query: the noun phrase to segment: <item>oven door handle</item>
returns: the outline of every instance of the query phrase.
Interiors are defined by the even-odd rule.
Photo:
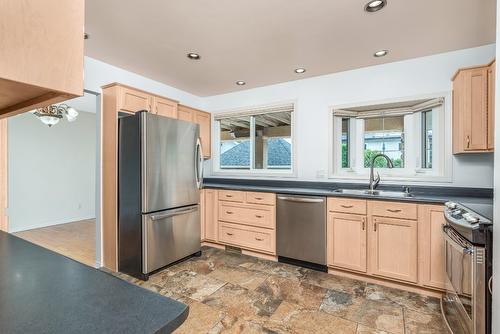
[[[447,232],[450,228],[449,226],[443,225],[443,233],[446,240],[447,241],[454,247],[459,250],[461,250],[463,254],[467,254],[472,255],[474,252],[474,250],[471,244],[470,244],[464,240],[459,239],[458,237],[453,235],[454,234]]]

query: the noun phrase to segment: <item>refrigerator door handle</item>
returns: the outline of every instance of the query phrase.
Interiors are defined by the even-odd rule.
[[[160,214],[155,214],[151,216],[151,220],[154,221],[172,217],[176,216],[181,215],[187,214],[195,211],[198,210],[198,205],[194,205],[186,208],[171,210],[168,212]]]
[[[203,175],[203,155],[201,143],[200,139],[198,138],[196,142],[196,150],[195,165],[196,181],[198,189],[202,189]]]

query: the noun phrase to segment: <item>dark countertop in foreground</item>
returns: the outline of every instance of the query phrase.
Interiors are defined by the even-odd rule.
[[[97,269],[92,268],[16,237],[0,231],[0,333],[166,333],[170,333],[182,324],[188,315],[188,306],[134,285]]]
[[[488,188],[473,188],[453,187],[431,186],[409,186],[413,197],[400,198],[368,195],[358,195],[335,193],[334,190],[339,189],[367,189],[367,185],[363,184],[331,182],[316,182],[294,181],[270,180],[244,179],[205,178],[203,185],[204,188],[210,188],[236,190],[271,192],[275,193],[322,196],[375,199],[439,204],[449,201],[453,201],[462,203],[492,205],[493,203],[493,190]],[[380,184],[377,189],[380,190],[391,190],[401,191],[403,185],[399,186]]]

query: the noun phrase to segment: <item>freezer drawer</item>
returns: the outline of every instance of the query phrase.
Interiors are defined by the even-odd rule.
[[[201,250],[200,233],[200,214],[198,205],[194,205],[145,215],[142,216],[143,241],[142,245],[143,249],[143,273],[147,274],[151,272],[197,252]]]

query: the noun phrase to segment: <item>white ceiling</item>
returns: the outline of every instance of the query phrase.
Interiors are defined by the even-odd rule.
[[[208,96],[389,62],[488,44],[495,42],[495,22],[496,0],[388,0],[387,8],[375,13],[367,13],[362,10],[367,0],[180,0],[176,1],[144,0],[139,1],[109,0],[86,0],[86,31],[91,36],[86,42],[86,55],[201,96]],[[380,49],[390,49],[389,56],[374,59],[373,53]],[[201,53],[202,59],[198,61],[187,60],[186,54],[191,51]],[[308,71],[300,76],[292,71],[298,67],[305,67]],[[237,80],[246,80],[247,86],[235,86]]]

